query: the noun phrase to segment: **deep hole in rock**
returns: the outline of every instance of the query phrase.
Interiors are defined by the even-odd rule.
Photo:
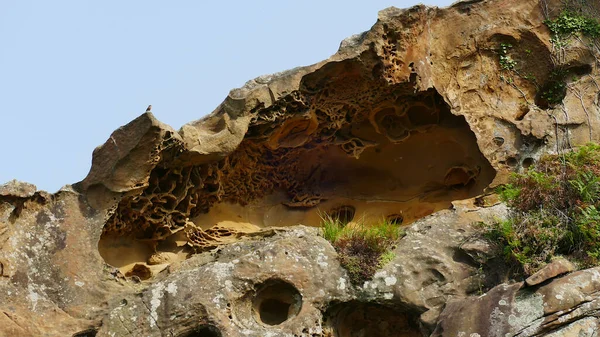
[[[560,76],[551,77],[548,81],[543,84],[541,88],[535,96],[534,101],[537,106],[542,109],[548,109],[563,101],[567,93],[567,89],[565,83],[565,79],[563,78],[567,75],[562,75]]]
[[[267,281],[259,286],[252,302],[253,313],[257,322],[269,325],[278,325],[294,317],[299,313],[302,306],[302,296],[294,286],[284,281],[276,279],[272,279]]]
[[[342,225],[346,225],[347,224],[354,219],[356,209],[352,206],[350,206],[345,205],[335,208],[329,212],[328,211],[328,215],[331,219],[336,220]]]
[[[506,161],[506,163],[507,165],[512,167],[517,166],[518,162],[517,158],[513,157],[508,157]]]
[[[143,264],[135,264],[132,269],[125,273],[125,276],[130,277],[137,276],[141,280],[146,280],[151,278],[152,277],[152,273],[149,267]]]
[[[567,67],[557,67],[550,73],[545,83],[543,83],[541,88],[535,97],[535,104],[542,109],[547,109],[563,101],[567,93],[567,83],[576,81],[581,77],[590,74],[592,71],[592,66],[588,64],[578,64]]]
[[[591,65],[589,64],[580,64],[582,65],[577,65],[573,66],[568,69],[570,73],[574,74],[576,76],[583,76],[587,75],[591,73],[593,69]]]
[[[515,117],[515,120],[519,121],[523,120],[526,115],[530,112],[530,108],[528,106],[522,105],[524,106],[521,106]]]
[[[187,332],[180,336],[181,337],[222,337],[222,334],[219,329],[211,325],[203,325],[198,327],[191,331]]]
[[[401,214],[392,214],[387,217],[387,221],[391,224],[396,225],[400,225],[403,223],[404,219],[403,215]]]
[[[533,158],[529,157],[527,158],[526,158],[522,161],[522,165],[524,168],[528,168],[532,166],[535,162],[535,160]]]
[[[336,305],[326,311],[325,316],[325,326],[332,331],[334,337],[356,337],[360,336],[379,337],[418,337],[422,336],[418,321],[418,315],[405,310],[399,310],[376,304],[353,301]]]

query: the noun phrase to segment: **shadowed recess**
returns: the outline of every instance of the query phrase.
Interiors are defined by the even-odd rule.
[[[185,333],[180,336],[181,337],[222,337],[222,335],[220,331],[216,327],[209,325],[203,325],[191,331]]]
[[[299,313],[302,306],[302,296],[295,287],[288,283],[280,280],[269,280],[260,286],[253,300],[252,305],[254,315],[257,322],[269,325],[278,325],[294,317]]]
[[[360,337],[364,336],[375,337],[418,337],[422,336],[419,326],[417,316],[412,313],[398,310],[375,304],[353,301],[336,305],[327,310],[325,324],[326,328],[333,332],[333,337]]]
[[[149,186],[140,194],[123,198],[105,226],[98,248],[106,262],[127,272],[136,266],[137,270],[144,270],[144,277],[154,274],[169,263],[185,259],[191,254],[236,241],[248,234],[268,227],[297,225],[320,226],[324,214],[334,216],[344,223],[359,222],[369,225],[388,219],[394,223],[406,225],[439,210],[448,208],[453,200],[468,198],[481,194],[495,176],[495,171],[479,150],[475,136],[463,116],[456,116],[435,89],[415,93],[414,83],[389,84],[377,74],[377,67],[371,68],[355,60],[326,64],[317,71],[304,77],[299,90],[291,92],[268,107],[259,107],[252,113],[247,133],[239,146],[224,159],[194,166],[186,166],[180,162],[173,167],[173,159],[179,151],[177,147],[150,174]],[[141,268],[140,264],[148,265],[148,270]]]

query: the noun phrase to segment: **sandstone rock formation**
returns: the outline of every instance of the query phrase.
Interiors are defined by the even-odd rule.
[[[559,152],[589,141],[599,141],[598,46],[581,38],[557,48],[543,20],[560,12],[564,3],[558,0],[480,0],[459,2],[448,8],[418,6],[408,9],[389,8],[380,12],[376,24],[368,31],[344,40],[335,56],[317,64],[250,80],[243,88],[235,89],[213,113],[176,131],[146,113],[115,131],[105,143],[94,151],[91,171],[85,179],[52,195],[15,181],[0,187],[0,336],[402,336],[597,335],[599,271],[595,269],[572,272],[572,265],[556,265],[526,282],[514,281],[492,244],[480,237],[477,223],[505,217],[506,207],[485,196],[511,172],[525,169],[543,154]],[[363,285],[352,286],[331,245],[317,234],[322,214],[336,214],[347,221],[371,224],[387,219],[408,233],[397,243],[395,258]],[[540,93],[552,85],[557,67],[565,74],[565,96],[558,105]],[[502,64],[500,56],[510,57],[510,67]],[[501,45],[511,45],[510,50],[498,52]],[[593,2],[587,10],[599,10]]]

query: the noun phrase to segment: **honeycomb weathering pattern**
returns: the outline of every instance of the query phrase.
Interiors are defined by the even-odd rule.
[[[247,233],[221,223],[204,223],[194,220],[203,214],[210,214],[213,206],[219,204],[256,205],[278,193],[277,203],[293,212],[318,207],[324,202],[346,199],[355,200],[381,197],[398,205],[411,200],[420,200],[431,204],[430,210],[420,210],[405,218],[416,219],[437,209],[446,208],[453,199],[478,195],[493,180],[494,170],[478,150],[475,138],[463,117],[453,115],[440,95],[435,90],[417,91],[415,81],[390,85],[377,71],[378,62],[371,68],[358,61],[347,61],[318,71],[302,80],[301,89],[284,96],[269,107],[258,106],[252,112],[246,135],[236,148],[224,158],[199,165],[173,165],[177,155],[169,155],[151,171],[148,186],[141,193],[123,197],[104,227],[103,237],[126,236],[153,243],[155,250],[158,242],[165,240],[185,240],[190,252],[212,248]],[[182,143],[175,143],[171,151],[182,152]],[[392,215],[410,211],[398,206]],[[424,151],[429,151],[428,160],[422,163]],[[394,180],[393,186],[381,182],[385,179]],[[262,223],[254,223],[259,227],[269,227]],[[229,218],[229,224],[239,219]],[[379,214],[382,219],[390,214]],[[292,222],[283,225],[296,225]]]

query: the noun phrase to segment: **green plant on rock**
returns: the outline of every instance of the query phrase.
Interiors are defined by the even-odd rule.
[[[394,259],[396,255],[395,254],[392,250],[389,250],[385,252],[380,256],[378,266],[379,269],[383,268],[383,267]]]
[[[535,271],[545,264],[554,256],[564,253],[560,246],[564,242],[568,242],[572,235],[569,233],[569,229],[565,227],[561,219],[552,214],[542,209],[542,210],[529,212],[526,216],[516,215],[489,228],[488,237],[495,242],[501,243],[503,247],[502,252],[505,258],[510,262],[516,263],[523,268],[525,272],[529,274]]]
[[[558,17],[553,20],[545,20],[544,22],[555,37],[563,38],[578,33],[591,38],[596,38],[600,37],[600,23],[594,18],[588,17],[582,14],[578,14],[571,11],[563,11]]]
[[[513,47],[511,44],[505,43],[501,43],[498,51],[499,57],[499,61],[501,69],[511,71],[509,70],[514,70],[517,64],[517,63],[509,54],[509,50]]]
[[[534,167],[523,173],[512,175],[510,183],[498,188],[499,197],[507,203],[511,210],[509,218],[486,227],[486,237],[501,246],[504,256],[521,267],[526,274],[533,273],[554,257],[560,255],[569,257],[585,267],[600,263],[600,146],[596,144],[589,144],[562,155],[550,155],[542,158]]]
[[[596,244],[600,239],[600,212],[595,205],[589,205],[584,208],[580,208],[581,215],[576,219],[581,241],[588,244],[585,245],[586,249],[586,253],[589,260],[596,264],[600,261],[600,244]]]
[[[595,53],[594,43],[590,41],[583,42],[582,38],[592,39],[596,39],[600,37],[600,24],[597,19],[591,16],[591,12],[585,10],[585,4],[567,1],[563,1],[563,5],[565,9],[554,19],[548,19],[544,21],[551,33],[551,37],[550,41],[554,47],[554,70],[552,70],[546,82],[538,93],[538,98],[541,98],[540,104],[544,107],[550,107],[561,103],[566,95],[567,90],[568,64],[565,59],[565,49],[574,37],[583,43],[588,43],[591,47],[590,52]],[[577,81],[576,77],[573,81]]]
[[[344,226],[339,220],[327,215],[322,216],[322,236],[331,243],[338,253],[338,258],[341,264],[348,272],[350,280],[353,284],[359,285],[372,278],[376,271],[392,260],[395,256],[393,251],[395,244],[404,234],[398,226],[387,221],[383,221],[374,226],[367,226],[362,223],[348,225]]]
[[[561,103],[566,95],[567,86],[566,81],[567,76],[567,72],[563,69],[558,68],[552,71],[550,75],[549,79],[542,89],[541,96],[543,99],[547,101],[549,105],[555,105]]]
[[[600,178],[593,172],[579,172],[574,179],[569,181],[575,191],[580,197],[582,202],[588,204],[593,203],[600,195]]]
[[[523,78],[535,84],[537,84],[537,80],[536,76],[531,73],[526,73],[528,74],[523,75]]]

